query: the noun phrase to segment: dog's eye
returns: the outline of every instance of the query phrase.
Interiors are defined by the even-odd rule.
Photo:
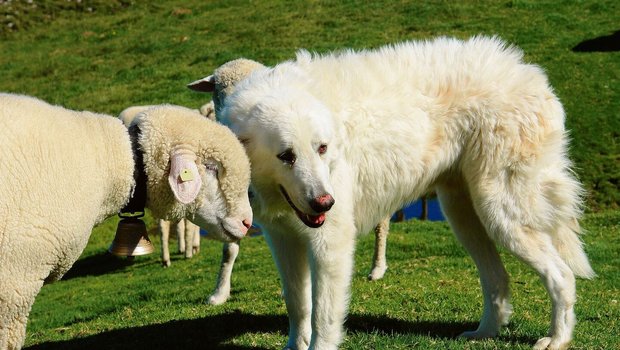
[[[318,149],[317,151],[319,154],[320,155],[324,155],[322,154],[326,153],[327,149],[327,145],[325,144],[321,144]]]
[[[277,155],[277,158],[281,160],[283,162],[287,164],[293,166],[296,160],[296,156],[292,149],[288,149],[283,152]]]

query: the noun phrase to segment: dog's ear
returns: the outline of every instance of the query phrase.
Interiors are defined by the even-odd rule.
[[[187,87],[195,91],[202,92],[213,92],[215,89],[215,76],[211,75],[204,78],[200,79],[188,84]]]
[[[171,155],[170,168],[170,172],[168,178],[169,184],[176,199],[183,204],[188,204],[195,200],[198,195],[202,184],[202,180],[195,161],[196,159],[196,155],[190,152],[180,152],[176,151]]]

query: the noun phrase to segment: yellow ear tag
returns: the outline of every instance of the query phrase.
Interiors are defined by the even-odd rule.
[[[190,169],[183,169],[180,173],[180,177],[183,182],[194,180],[194,176],[193,171],[192,173]]]

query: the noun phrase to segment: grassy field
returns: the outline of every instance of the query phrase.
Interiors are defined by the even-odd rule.
[[[620,52],[576,52],[571,50],[583,41],[609,35],[618,30],[619,1],[614,1],[429,1],[300,1],[296,2],[268,1],[185,1],[71,0],[49,0],[44,2],[0,1],[0,50],[0,91],[25,93],[76,109],[86,109],[115,114],[130,105],[170,102],[190,106],[200,106],[209,97],[188,91],[185,84],[207,74],[224,62],[242,56],[273,64],[292,57],[298,47],[320,52],[347,47],[372,47],[407,39],[424,39],[442,35],[464,38],[477,34],[497,35],[523,49],[527,60],[542,65],[567,111],[567,124],[573,139],[571,154],[576,163],[576,170],[588,190],[588,209],[620,208],[620,145],[618,141],[620,130]]]
[[[167,102],[197,107],[210,98],[187,90],[184,84],[208,74],[223,62],[242,56],[273,64],[292,57],[299,47],[321,52],[347,47],[375,47],[396,41],[448,35],[463,38],[477,34],[497,35],[524,49],[526,60],[542,65],[567,112],[567,125],[573,140],[570,155],[587,190],[586,246],[599,277],[591,281],[578,281],[577,325],[574,349],[620,349],[620,257],[620,194],[618,190],[620,175],[620,51],[577,50],[578,44],[618,32],[619,1],[407,1],[201,1],[58,0],[38,1],[0,1],[0,91],[29,94],[66,107],[116,114],[131,105]],[[288,326],[276,272],[262,237],[245,240],[233,277],[234,291],[231,302],[213,308],[204,303],[214,284],[221,245],[203,241],[204,251],[192,261],[176,256],[170,269],[161,269],[157,255],[139,258],[132,264],[104,254],[115,229],[115,218],[96,228],[84,254],[64,280],[44,287],[32,310],[26,344],[31,349],[168,349],[172,348],[277,349],[284,345]],[[523,265],[505,256],[512,281],[515,314],[512,322],[495,341],[467,342],[453,336],[475,326],[481,311],[481,300],[475,268],[443,223],[412,222],[394,225],[388,248],[390,268],[385,279],[371,284],[365,280],[372,252],[372,236],[360,240],[345,349],[526,349],[547,330],[550,305],[538,278]]]
[[[233,277],[233,293],[229,302],[220,306],[208,306],[205,301],[214,286],[219,264],[221,243],[203,240],[201,253],[189,261],[175,254],[170,268],[162,269],[157,254],[137,258],[133,265],[104,253],[113,237],[115,220],[110,220],[94,231],[86,251],[64,280],[44,287],[32,310],[27,337],[27,349],[280,349],[285,343],[288,324],[277,275],[263,237],[249,238],[243,242]],[[547,331],[550,303],[539,279],[530,269],[509,255],[502,254],[510,275],[515,313],[509,326],[494,340],[470,342],[454,338],[462,331],[475,328],[482,309],[482,301],[475,267],[465,252],[456,242],[445,223],[415,221],[393,224],[388,243],[388,271],[382,280],[371,282],[366,280],[372,256],[373,236],[368,234],[359,241],[350,312],[346,326],[348,334],[342,349],[527,349]],[[598,276],[595,280],[578,280],[577,324],[574,349],[617,349],[620,345],[620,269],[620,212],[590,215],[585,219],[587,249]],[[160,242],[152,235],[155,245]]]

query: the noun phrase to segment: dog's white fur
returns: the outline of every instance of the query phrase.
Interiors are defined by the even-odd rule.
[[[255,217],[263,228],[281,276],[290,325],[288,349],[335,349],[343,338],[342,326],[347,310],[356,234],[368,232],[386,213],[390,213],[435,188],[444,212],[460,242],[471,255],[478,268],[484,297],[484,311],[478,330],[462,334],[469,338],[494,337],[510,316],[508,277],[495,246],[500,244],[532,267],[540,276],[551,297],[553,309],[550,333],[536,343],[535,348],[563,349],[569,345],[574,327],[575,275],[588,278],[594,276],[578,236],[582,188],[570,170],[563,109],[539,66],[523,63],[521,52],[495,38],[475,37],[466,41],[444,38],[421,42],[407,42],[369,51],[346,51],[317,57],[301,50],[295,60],[257,71],[239,85],[235,93],[227,99],[221,118],[243,140],[252,164],[252,187],[256,196]],[[308,203],[329,192],[335,200],[320,228],[311,228],[303,224],[283,195],[280,186],[287,192],[294,206],[307,215],[320,216]],[[289,148],[297,156],[293,165],[276,157]],[[320,145],[327,145],[327,153],[319,154]]]

